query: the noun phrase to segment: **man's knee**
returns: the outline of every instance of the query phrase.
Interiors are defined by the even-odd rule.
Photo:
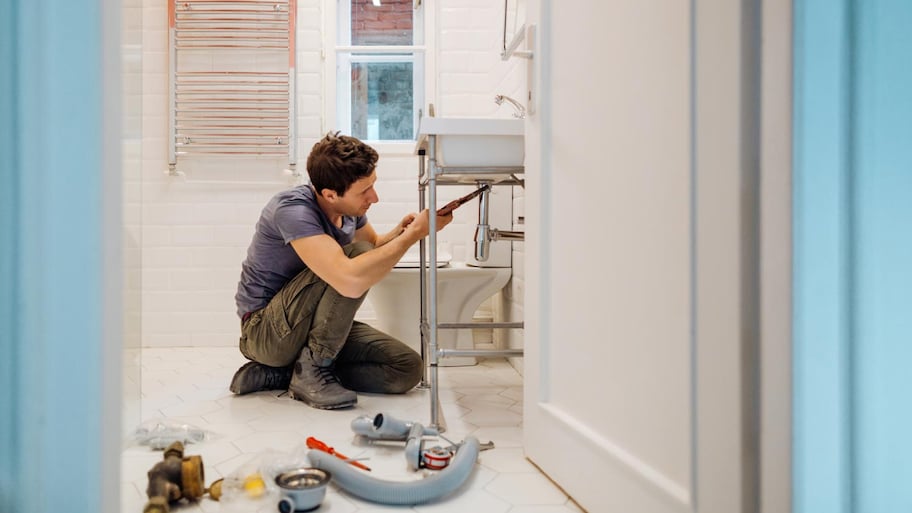
[[[375,248],[372,244],[366,241],[359,241],[350,244],[344,247],[344,252],[349,258],[353,258],[359,255],[367,252]]]
[[[422,380],[424,367],[420,355],[413,351],[402,355],[395,365],[396,371],[396,378],[393,383],[390,383],[389,393],[403,393],[407,392],[416,386]]]

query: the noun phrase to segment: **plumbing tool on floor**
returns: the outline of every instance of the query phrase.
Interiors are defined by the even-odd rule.
[[[143,513],[169,513],[171,504],[183,499],[191,501],[198,501],[207,491],[213,499],[218,500],[221,494],[221,479],[208,488],[204,488],[204,466],[200,456],[184,456],[184,445],[179,441],[175,441],[164,450],[163,460],[152,467],[147,474],[149,481],[147,492],[149,499],[143,509]]]
[[[306,440],[306,446],[310,449],[320,450],[336,456],[337,457],[357,467],[370,472],[371,469],[365,465],[357,461],[353,460],[338,452],[332,447],[329,446],[323,442],[313,437],[308,437]]]

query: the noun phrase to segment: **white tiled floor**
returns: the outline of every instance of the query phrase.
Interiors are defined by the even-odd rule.
[[[202,455],[206,484],[235,472],[265,451],[274,450],[287,454],[302,447],[307,436],[315,436],[350,457],[365,457],[377,477],[394,480],[419,479],[426,469],[417,474],[408,471],[403,452],[398,445],[370,446],[356,445],[349,424],[355,417],[383,412],[404,420],[429,423],[429,392],[416,389],[402,396],[360,395],[356,409],[327,411],[313,409],[278,392],[235,397],[226,389],[232,375],[244,361],[236,347],[226,348],[194,348],[144,349],[142,355],[142,419],[168,419],[210,431],[214,436],[202,443],[186,445],[185,455]],[[506,513],[577,513],[581,511],[565,494],[525,459],[522,447],[522,378],[503,360],[485,360],[473,367],[448,367],[440,369],[441,403],[447,423],[446,437],[457,442],[471,433],[482,442],[493,441],[497,448],[482,452],[474,471],[464,486],[453,494],[432,503],[410,507],[394,507],[374,504],[352,497],[332,484],[318,513],[369,513],[383,511]],[[133,444],[123,452],[122,496],[123,512],[140,512],[146,500],[147,471],[163,457],[161,452]],[[243,511],[277,511],[272,504],[240,507],[237,503],[215,502],[205,496],[199,503],[180,505],[171,511],[184,512]]]

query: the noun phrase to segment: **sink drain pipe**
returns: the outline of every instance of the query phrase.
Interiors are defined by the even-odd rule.
[[[414,505],[429,502],[445,496],[457,490],[467,479],[471,473],[477,460],[480,448],[478,439],[469,435],[460,446],[448,466],[441,471],[424,479],[409,481],[390,481],[373,477],[348,463],[322,451],[312,450],[306,454],[312,466],[332,473],[334,482],[345,491],[364,500],[387,505]]]

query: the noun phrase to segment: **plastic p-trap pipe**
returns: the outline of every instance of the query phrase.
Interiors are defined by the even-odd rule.
[[[391,505],[414,505],[429,502],[445,496],[457,490],[467,479],[473,470],[480,450],[478,438],[467,436],[448,466],[443,470],[425,479],[409,481],[392,481],[376,478],[340,459],[323,451],[311,450],[306,454],[310,462],[314,467],[330,472],[338,486],[347,492],[365,500],[377,503]]]

